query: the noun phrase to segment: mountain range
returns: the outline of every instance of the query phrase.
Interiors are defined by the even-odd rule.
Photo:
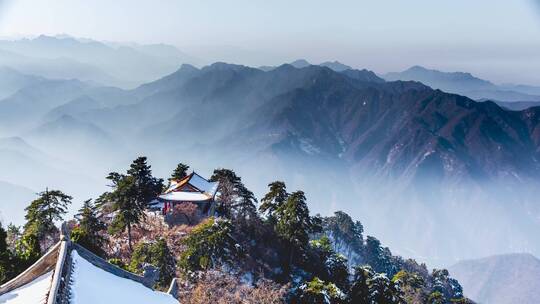
[[[501,304],[512,304],[516,303],[525,304],[532,304],[537,303],[540,296],[540,260],[532,255],[528,254],[505,254],[473,260],[462,261],[449,268],[450,273],[462,284],[465,293],[472,299],[480,303]]]
[[[123,168],[138,155],[148,155],[156,175],[166,178],[176,163],[185,162],[205,176],[218,167],[233,168],[251,184],[246,185],[259,195],[267,189],[259,187],[276,179],[283,180],[292,188],[305,190],[313,210],[325,214],[342,208],[370,227],[371,231],[398,252],[439,265],[462,259],[509,251],[540,252],[540,245],[532,233],[540,227],[537,184],[540,171],[538,160],[540,148],[539,108],[515,109],[489,101],[477,101],[451,91],[469,92],[501,87],[463,73],[449,76],[441,72],[429,72],[431,78],[389,81],[368,70],[357,70],[338,62],[327,62],[313,66],[303,59],[290,64],[257,68],[216,62],[201,68],[186,64],[170,74],[132,89],[114,87],[115,81],[101,85],[99,78],[84,79],[49,78],[47,74],[32,77],[31,69],[18,71],[12,66],[0,75],[14,80],[0,90],[0,136],[7,143],[1,147],[3,173],[0,180],[36,191],[49,187],[60,187],[81,201],[106,189],[105,177],[109,172]],[[72,60],[100,55],[107,58],[107,65],[129,50],[141,64],[158,56],[177,62],[180,56],[174,48],[159,46],[128,46],[58,37],[41,37],[17,42],[0,42],[0,50],[30,58],[34,49],[43,49],[45,63],[56,54],[70,54]],[[536,95],[535,87],[513,86],[516,91],[532,96]],[[133,70],[134,77],[126,81],[133,84],[158,73],[153,72],[141,77]],[[439,79],[440,89],[429,79]],[[115,65],[105,70],[114,71],[122,65]],[[78,69],[76,64],[65,73]]]
[[[418,82],[386,82],[374,79],[369,71],[336,72],[326,67],[312,66],[298,69],[290,65],[284,65],[267,72],[247,67],[219,63],[200,69],[185,65],[174,74],[136,89],[134,94],[147,94],[140,103],[125,107],[100,110],[100,116],[109,116],[113,120],[130,120],[124,113],[147,113],[152,119],[146,124],[137,117],[137,126],[145,140],[164,143],[163,148],[178,143],[165,141],[179,136],[183,138],[182,144],[214,144],[221,140],[226,141],[219,146],[244,146],[248,143],[258,152],[265,151],[333,159],[345,162],[358,170],[379,176],[416,179],[431,173],[450,181],[519,180],[538,177],[538,109],[534,108],[519,112],[506,111],[492,102],[476,102],[465,97],[434,90]],[[97,120],[92,122],[104,129],[109,129],[114,122]],[[196,141],[176,131],[186,129],[195,137]],[[91,116],[83,114],[82,118],[92,120]],[[489,151],[497,151],[485,159]],[[271,139],[265,134],[273,134]]]
[[[42,35],[31,39],[9,40],[0,40],[0,66],[6,66],[26,74],[36,75],[56,79],[76,79],[108,85],[127,87],[133,87],[174,71],[182,63],[189,62],[193,63],[198,60],[169,45],[161,44],[148,45],[111,43],[97,41],[89,39],[79,39],[68,36],[50,36]]]
[[[426,68],[419,66],[414,66],[404,71],[388,73],[383,76],[383,78],[390,81],[401,80],[412,80],[421,82],[435,89],[439,89],[448,92],[463,95],[476,100],[490,100],[504,102],[523,102],[540,101],[540,87],[521,85],[513,85],[509,84],[497,85],[489,81],[478,78],[469,73],[459,72],[444,72]]]

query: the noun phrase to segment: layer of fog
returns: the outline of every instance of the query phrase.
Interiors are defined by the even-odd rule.
[[[290,191],[305,190],[312,213],[328,215],[337,210],[344,210],[363,223],[367,234],[376,236],[396,253],[426,262],[431,266],[449,265],[460,259],[482,257],[498,253],[527,252],[540,256],[540,241],[536,232],[540,227],[537,199],[539,194],[535,185],[525,184],[517,188],[508,189],[500,185],[491,184],[472,187],[441,187],[426,183],[412,187],[390,179],[375,179],[367,173],[364,177],[352,176],[345,166],[317,164],[301,159],[292,158],[281,160],[270,154],[246,155],[241,151],[220,151],[219,147],[208,147],[184,146],[181,139],[176,138],[178,148],[174,150],[156,144],[146,147],[128,148],[112,143],[106,146],[88,139],[85,143],[78,142],[76,137],[66,138],[64,146],[48,146],[46,142],[29,141],[44,153],[17,150],[13,145],[0,151],[0,180],[12,183],[0,188],[2,199],[0,206],[4,222],[23,223],[22,210],[30,201],[29,191],[42,191],[46,189],[60,189],[74,196],[74,203],[70,210],[70,216],[77,210],[83,200],[95,198],[108,189],[105,177],[111,171],[124,172],[137,155],[147,155],[155,176],[166,179],[178,162],[186,163],[203,176],[209,177],[213,169],[223,167],[234,169],[259,198],[264,195],[268,183],[275,180],[284,180]],[[197,141],[185,130],[180,138],[187,142]]]
[[[0,115],[0,208],[2,223],[23,224],[24,210],[36,193],[47,189],[59,189],[75,198],[68,216],[72,216],[84,200],[97,197],[108,189],[106,177],[109,172],[126,170],[133,159],[140,155],[148,156],[155,175],[166,179],[179,161],[186,163],[203,176],[209,177],[215,168],[224,167],[234,169],[258,198],[264,195],[267,184],[275,180],[285,180],[290,191],[305,190],[312,213],[328,215],[337,210],[344,210],[363,223],[367,234],[376,236],[395,253],[425,261],[431,266],[449,265],[460,259],[481,257],[498,253],[515,252],[529,252],[540,256],[540,239],[536,233],[540,227],[540,211],[537,206],[537,184],[508,185],[497,184],[445,186],[417,183],[413,187],[410,183],[373,176],[370,172],[354,173],[345,163],[321,161],[304,157],[278,155],[269,151],[267,146],[240,146],[227,144],[231,130],[247,122],[233,119],[220,121],[219,116],[232,111],[247,111],[242,108],[232,109],[227,98],[220,109],[211,104],[192,104],[186,99],[184,108],[169,110],[167,102],[159,103],[145,95],[113,88],[102,88],[93,81],[25,79],[30,85],[4,92],[5,98],[0,102],[14,105]],[[82,75],[78,65],[54,62],[50,66],[46,51],[42,58],[28,64],[32,69],[22,71],[45,76],[58,76],[57,71]],[[24,61],[35,50],[17,47]],[[26,63],[11,56],[4,62],[24,67]],[[138,78],[118,81],[123,84],[139,81],[142,69],[134,72]],[[195,116],[188,109],[194,106],[201,107],[202,116]],[[29,100],[36,101],[21,108],[16,106]],[[42,75],[36,67],[36,61],[43,65]],[[101,78],[106,82],[118,83],[115,79]],[[171,72],[179,67],[171,62]],[[88,58],[98,59],[91,53]],[[108,66],[107,70],[118,68]]]

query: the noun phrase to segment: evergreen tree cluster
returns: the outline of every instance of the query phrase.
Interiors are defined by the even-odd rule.
[[[67,213],[67,207],[71,203],[72,197],[58,190],[48,190],[38,193],[38,198],[32,201],[26,209],[26,223],[23,228],[22,233],[20,228],[9,224],[7,232],[0,223],[0,283],[3,283],[11,279],[38,260],[59,238],[59,230],[54,223],[63,220],[63,216]]]
[[[238,247],[232,236],[233,229],[230,221],[226,219],[217,219],[212,217],[207,220],[196,227],[182,242],[187,247],[181,254],[179,259],[180,267],[184,273],[191,275],[195,272],[220,267],[226,265],[234,265],[235,260],[238,256]]]
[[[104,246],[106,242],[106,239],[103,233],[106,228],[105,223],[99,218],[98,214],[99,208],[90,199],[84,202],[82,207],[76,217],[78,220],[78,225],[73,228],[71,232],[71,240],[81,245],[99,256],[105,257]]]
[[[233,211],[243,185],[240,178],[231,170],[221,169],[214,172],[213,180],[224,182],[220,187],[218,198],[222,207],[218,211],[218,216],[230,220],[233,226],[224,226],[225,235],[216,232],[216,219],[198,226],[186,239],[186,248],[179,266],[183,273],[223,269],[224,264],[227,270],[240,274],[247,272],[262,278],[269,278],[277,282],[293,284],[287,300],[292,303],[436,303],[429,300],[441,292],[442,303],[451,303],[468,300],[463,297],[461,286],[444,271],[435,270],[431,275],[424,265],[419,265],[413,260],[406,260],[394,255],[373,236],[363,237],[363,225],[340,210],[330,217],[311,216],[308,207],[303,191],[288,192],[285,183],[278,181],[269,184],[269,191],[261,200],[258,212],[251,212],[249,216]],[[248,223],[246,227],[258,227],[247,232],[237,228],[234,223]],[[206,257],[201,253],[211,253],[213,258]],[[240,248],[230,249],[240,244]],[[212,244],[211,249],[205,244]],[[235,243],[236,238],[242,241]]]
[[[159,272],[159,277],[156,283],[156,287],[163,289],[168,288],[172,280],[176,275],[176,261],[167,244],[164,239],[160,239],[152,243],[145,243],[143,242],[136,245],[131,258],[130,263],[127,269],[132,272],[137,273],[142,273],[142,271],[146,265],[151,265],[157,268]]]
[[[232,169],[216,169],[210,180],[219,182],[216,200],[215,214],[191,229],[186,236],[178,236],[181,249],[173,253],[165,239],[143,240],[132,247],[132,229],[145,221],[148,204],[163,191],[163,180],[152,176],[151,168],[145,157],[138,157],[124,174],[113,172],[106,178],[111,182],[111,191],[103,194],[94,202],[90,200],[85,201],[76,216],[71,233],[72,240],[100,256],[110,258],[110,262],[135,273],[142,273],[148,264],[160,270],[156,287],[166,289],[172,278],[179,274],[189,281],[196,281],[210,272],[220,272],[241,277],[249,277],[253,285],[268,280],[288,287],[287,303],[376,303],[380,304],[423,303],[471,303],[464,296],[460,285],[445,269],[429,272],[426,266],[394,255],[373,236],[364,236],[364,227],[341,210],[328,217],[310,214],[305,194],[300,190],[289,192],[284,182],[276,181],[268,184],[268,191],[257,208],[258,200]],[[0,224],[0,281],[4,283],[33,263],[58,239],[59,231],[56,224],[63,219],[72,198],[58,190],[45,190],[26,209],[26,222],[23,229],[10,225],[6,231]],[[127,239],[129,259],[109,253],[106,249],[113,237],[124,239],[124,231]],[[179,163],[170,179],[180,179],[186,176],[189,166]],[[104,213],[112,215],[112,219],[105,223]]]

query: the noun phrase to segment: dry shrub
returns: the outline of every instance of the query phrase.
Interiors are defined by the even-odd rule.
[[[166,215],[165,221],[171,226],[180,225],[182,224],[193,225],[197,224],[201,219],[202,215],[199,209],[196,204],[190,203],[183,203],[174,205],[172,212]]]
[[[187,304],[205,304],[209,303],[220,304],[277,304],[286,303],[285,298],[287,291],[287,287],[278,285],[270,281],[260,281],[256,287],[251,287],[245,284],[241,283],[239,279],[234,276],[214,271],[206,273],[194,284],[186,288],[180,288],[184,291],[180,296],[180,302]]]
[[[152,242],[161,238],[165,239],[169,248],[174,255],[178,256],[183,249],[181,241],[193,228],[192,226],[184,225],[169,226],[168,224],[164,222],[163,217],[158,213],[147,212],[145,220],[132,228],[132,236],[133,244],[136,244],[140,242]],[[128,262],[131,255],[127,242],[127,232],[123,232],[117,235],[108,235],[106,252],[110,258],[118,258],[125,262]]]

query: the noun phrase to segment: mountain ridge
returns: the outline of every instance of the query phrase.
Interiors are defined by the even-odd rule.
[[[444,72],[419,66],[414,66],[401,72],[391,72],[382,76],[389,81],[402,80],[414,80],[422,82],[436,89],[440,89],[447,92],[460,94],[476,100],[483,99],[491,99],[495,101],[505,102],[522,101],[540,101],[540,91],[537,87],[513,85],[497,85],[489,81],[478,78],[469,73],[463,72]]]

